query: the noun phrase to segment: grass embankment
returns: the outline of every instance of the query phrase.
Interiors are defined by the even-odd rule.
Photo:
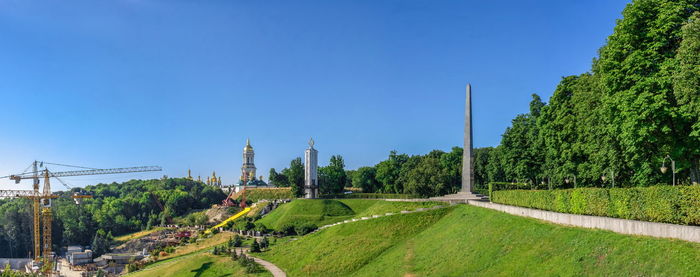
[[[208,253],[198,253],[180,261],[169,263],[165,263],[129,274],[130,277],[138,277],[142,276],[146,277],[155,276],[171,276],[176,277],[195,276],[204,277],[209,276],[213,277],[226,276],[273,276],[268,272],[253,274],[246,274],[245,269],[236,262],[232,261],[230,257],[216,256]]]
[[[233,233],[227,232],[218,233],[209,238],[182,246],[176,248],[174,252],[165,257],[161,257],[160,260],[146,267],[148,268],[160,265],[160,264],[169,262],[173,259],[192,254],[197,252],[201,252],[218,245],[220,245],[226,242],[233,237]]]
[[[141,238],[149,235],[154,232],[166,229],[165,227],[156,227],[150,230],[145,230],[128,234],[124,235],[114,238],[114,241],[120,242],[124,242],[129,240]]]
[[[418,213],[397,215],[339,225],[289,242],[279,242],[271,251],[259,254],[263,258],[279,266],[290,276],[465,276],[477,275],[492,276],[550,276],[554,275],[577,276],[581,275],[606,276],[698,276],[700,272],[700,244],[667,239],[622,235],[607,231],[567,227],[472,206],[460,205],[454,207]]]
[[[278,231],[284,226],[290,225],[295,226],[308,223],[316,225],[317,227],[353,218],[378,214],[383,214],[389,212],[398,212],[402,210],[410,210],[423,207],[438,205],[438,202],[391,202],[380,200],[352,199],[333,200],[298,199],[282,205],[258,221],[267,227]]]

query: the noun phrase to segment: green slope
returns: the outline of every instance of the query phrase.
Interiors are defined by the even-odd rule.
[[[566,227],[471,206],[461,205],[454,207],[419,213],[393,216],[339,225],[289,242],[276,245],[271,251],[259,254],[284,269],[291,276],[452,276],[491,275],[506,276],[549,276],[553,275],[576,276],[582,275],[605,276],[698,276],[700,272],[700,244],[674,240],[622,235],[606,231]]]
[[[292,225],[294,226],[306,223],[314,224],[318,227],[352,218],[382,214],[389,212],[398,212],[402,210],[412,210],[418,208],[439,205],[435,202],[390,202],[382,200],[352,199],[332,200],[298,199],[282,205],[263,218],[257,221],[274,230],[279,230],[286,225]]]

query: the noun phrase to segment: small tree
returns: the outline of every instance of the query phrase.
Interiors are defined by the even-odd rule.
[[[238,260],[238,256],[235,250],[235,248],[232,252],[231,257],[232,260],[234,261]]]
[[[261,239],[260,248],[263,249],[267,249],[269,246],[269,241],[267,237],[263,237],[262,241]]]
[[[233,238],[233,242],[232,246],[235,247],[241,247],[241,246],[243,242],[240,236],[236,234]]]
[[[256,253],[261,252],[260,250],[260,246],[257,241],[257,239],[254,239],[251,246],[250,252]]]

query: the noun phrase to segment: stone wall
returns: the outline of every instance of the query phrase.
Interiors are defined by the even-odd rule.
[[[607,230],[624,234],[639,235],[666,238],[673,238],[700,243],[700,227],[640,221],[594,216],[569,214],[526,208],[499,204],[488,202],[469,200],[468,204],[500,211],[515,215],[539,219],[554,223],[579,227],[599,229]]]

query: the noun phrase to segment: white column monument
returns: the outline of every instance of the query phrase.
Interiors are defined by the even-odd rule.
[[[317,167],[318,155],[318,151],[314,147],[314,142],[312,137],[309,142],[309,148],[305,150],[305,181],[304,186],[305,198],[310,199],[317,198],[319,194],[318,190]]]

